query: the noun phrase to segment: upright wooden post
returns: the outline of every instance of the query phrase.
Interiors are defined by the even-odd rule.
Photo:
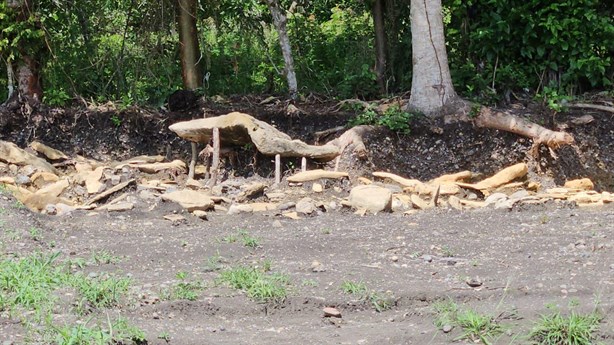
[[[220,156],[220,141],[219,128],[214,127],[212,131],[213,135],[213,154],[211,168],[211,179],[210,186],[212,187],[216,185],[218,175]]]
[[[301,164],[301,171],[304,172],[307,170],[307,161],[305,157],[302,157]]]
[[[275,183],[278,184],[281,182],[281,165],[280,154],[277,154],[275,157]]]
[[[196,154],[197,149],[196,144],[195,142],[191,142],[191,147],[192,153],[189,169],[188,179],[194,179],[196,161],[197,159],[197,152]]]

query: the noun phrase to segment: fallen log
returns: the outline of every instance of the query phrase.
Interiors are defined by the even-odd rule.
[[[526,176],[528,170],[528,166],[524,163],[518,163],[518,164],[508,167],[498,172],[494,175],[479,182],[474,184],[464,183],[457,182],[456,184],[461,187],[473,189],[478,190],[486,190],[496,188],[503,185],[507,184],[516,179]]]
[[[574,143],[574,139],[572,135],[568,133],[560,131],[553,131],[519,117],[513,115],[505,112],[494,111],[483,106],[473,121],[478,127],[491,128],[510,132],[533,139],[535,147],[541,144],[546,144],[550,149],[555,149],[565,145],[570,145]]]
[[[572,103],[567,105],[569,106],[567,107],[574,108],[589,109],[602,111],[614,113],[614,107],[609,106],[605,106],[593,104],[581,103]]]

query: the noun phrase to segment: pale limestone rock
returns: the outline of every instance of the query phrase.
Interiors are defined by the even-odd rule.
[[[296,212],[299,213],[306,214],[310,214],[316,211],[316,206],[314,201],[310,198],[306,197],[307,198],[303,198],[296,203],[295,208]]]
[[[30,179],[31,179],[32,183],[39,188],[41,188],[47,184],[59,181],[59,177],[55,174],[48,172],[43,172],[37,172],[32,175]]]
[[[207,212],[200,210],[196,210],[192,212],[193,215],[203,220],[208,220],[208,216]]]
[[[101,192],[104,188],[104,184],[100,181],[102,177],[105,167],[101,166],[92,171],[86,172],[82,172],[81,174],[84,178],[86,188],[89,194],[93,194]]]
[[[121,212],[131,210],[134,208],[134,203],[130,202],[122,202],[118,203],[109,205],[106,205],[97,209],[105,209],[109,212]]]
[[[37,141],[32,141],[34,142],[30,143],[30,147],[36,151],[42,154],[46,157],[51,160],[65,160],[69,158],[67,155],[60,151],[50,147]]]
[[[171,201],[177,203],[187,210],[191,212],[196,210],[200,210],[205,211],[214,208],[214,202],[207,193],[197,191],[187,190],[180,190],[169,193],[164,194],[160,197],[166,201]]]
[[[594,188],[594,183],[588,178],[581,178],[583,179],[578,179],[567,181],[566,182],[564,186],[564,188],[566,188],[570,190],[581,190],[586,191],[593,190]]]
[[[20,166],[31,165],[40,171],[45,171],[55,173],[57,173],[57,171],[51,164],[44,160],[20,148],[16,145],[10,142],[0,140],[0,161]]]
[[[506,194],[504,193],[497,192],[490,195],[485,199],[485,202],[486,206],[492,205],[497,203],[502,200],[504,200],[508,198]]]
[[[390,211],[392,202],[392,193],[389,189],[375,185],[360,185],[355,187],[350,191],[349,200],[348,200],[354,209],[365,209],[370,212],[375,213],[383,211]]]
[[[254,211],[251,205],[247,204],[231,204],[229,208],[227,214],[230,215],[238,214],[243,213],[250,213],[254,212]]]
[[[265,155],[274,155],[279,154],[283,157],[306,157],[323,161],[330,161],[339,155],[339,148],[333,145],[313,146],[292,138],[269,124],[244,113],[234,112],[225,115],[175,123],[168,128],[182,138],[195,142],[208,143],[212,137],[212,128],[219,128],[222,145],[232,144],[240,146],[248,144],[253,144],[259,152]]]
[[[287,178],[287,181],[293,183],[305,182],[317,180],[322,179],[339,179],[349,177],[349,174],[346,172],[324,171],[326,170],[316,169],[318,170],[311,170],[303,172],[300,172],[294,175]]]

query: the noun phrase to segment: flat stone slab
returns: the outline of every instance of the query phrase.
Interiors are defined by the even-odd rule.
[[[329,144],[321,146],[309,145],[299,140],[294,140],[289,136],[269,124],[244,113],[234,112],[222,116],[178,122],[168,128],[182,138],[199,143],[209,143],[212,137],[213,128],[219,128],[221,145],[228,145],[243,146],[249,144],[253,144],[259,152],[265,155],[274,155],[278,154],[284,157],[306,157],[321,161],[330,161],[339,155],[339,147]]]

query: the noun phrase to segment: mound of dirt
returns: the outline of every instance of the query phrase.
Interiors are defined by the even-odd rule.
[[[566,129],[575,137],[577,146],[560,148],[553,154],[543,146],[536,157],[528,156],[532,141],[513,134],[494,130],[474,128],[470,123],[461,122],[447,123],[442,119],[434,120],[419,118],[412,123],[411,134],[400,134],[381,128],[371,133],[365,140],[370,155],[364,160],[348,155],[341,160],[342,169],[360,172],[387,171],[409,178],[428,180],[442,174],[464,170],[489,175],[507,166],[523,161],[530,164],[530,173],[539,175],[552,185],[562,185],[566,180],[587,177],[595,182],[597,190],[614,190],[614,124],[607,113],[594,111],[577,111],[557,115],[557,125]],[[50,109],[26,116],[17,114],[0,116],[5,124],[0,131],[0,138],[23,147],[35,139],[69,154],[76,154],[102,161],[120,160],[139,155],[164,155],[169,161],[175,159],[190,160],[190,145],[168,129],[169,125],[184,120],[221,115],[234,111],[244,112],[270,124],[291,137],[314,144],[316,132],[346,125],[356,114],[338,110],[337,103],[314,101],[296,104],[301,111],[299,116],[289,116],[286,111],[287,103],[280,101],[262,104],[260,98],[248,97],[238,97],[227,100],[208,101],[200,108],[184,112],[173,112],[140,108],[117,109],[112,104],[86,108]],[[251,147],[236,147],[238,162],[231,173],[245,177],[254,175],[271,176],[273,167],[269,157],[258,156]],[[537,122],[543,122],[542,115],[522,106],[513,106],[509,110],[519,116],[527,117]],[[300,166],[300,159],[285,159],[282,164],[287,175]],[[573,120],[587,114],[595,118],[591,123],[576,125]]]

